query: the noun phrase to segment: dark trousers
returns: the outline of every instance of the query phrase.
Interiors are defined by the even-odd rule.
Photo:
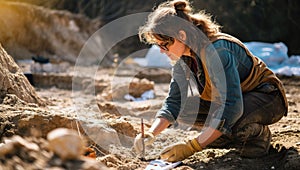
[[[286,110],[282,97],[280,93],[276,88],[272,87],[270,88],[268,84],[267,86],[259,88],[247,93],[243,93],[243,103],[244,107],[243,114],[235,124],[232,129],[232,135],[237,137],[238,132],[246,126],[250,124],[255,123],[263,125],[269,125],[279,121],[283,116]],[[204,124],[206,118],[212,104],[211,102],[201,100],[196,96],[187,99],[186,105],[179,116],[177,120],[180,123],[188,124],[198,130],[202,128]],[[198,114],[196,113],[198,108]]]
[[[255,123],[263,125],[269,125],[278,122],[283,116],[286,110],[285,106],[284,105],[283,100],[279,92],[280,91],[275,91],[268,93],[266,93],[258,91],[254,91],[247,93],[243,94],[244,111],[242,116],[237,122],[233,128],[233,134],[237,133],[240,129],[251,123]]]

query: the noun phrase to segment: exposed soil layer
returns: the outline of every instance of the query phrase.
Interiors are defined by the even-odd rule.
[[[162,102],[167,93],[168,87],[167,83],[156,84],[153,86],[156,93],[156,98],[147,101],[139,102],[135,102],[122,100],[118,101],[110,101],[101,96],[105,89],[96,95],[76,91],[59,89],[54,87],[50,88],[36,88],[38,95],[50,104],[46,107],[42,108],[15,101],[0,105],[1,120],[0,135],[2,142],[7,139],[13,136],[19,135],[29,142],[36,143],[39,147],[41,151],[28,150],[28,148],[19,148],[11,155],[6,155],[9,157],[0,158],[0,166],[4,169],[16,168],[16,166],[23,167],[23,169],[30,169],[50,167],[59,167],[63,169],[74,168],[89,169],[86,167],[92,167],[100,169],[106,167],[114,169],[143,169],[149,164],[150,160],[157,159],[161,150],[165,147],[174,143],[183,141],[187,138],[197,135],[198,132],[194,130],[188,130],[183,125],[178,128],[169,128],[159,135],[153,146],[146,147],[146,160],[139,159],[140,155],[135,155],[131,148],[133,142],[134,136],[140,132],[140,118],[143,117],[145,122],[145,129],[149,128],[155,112],[159,109]],[[253,159],[248,159],[240,157],[239,152],[232,148],[216,149],[208,148],[184,160],[182,164],[175,169],[181,170],[198,169],[298,169],[300,165],[299,161],[300,157],[299,153],[300,149],[300,117],[299,112],[300,104],[300,78],[280,76],[285,86],[289,104],[288,116],[284,117],[277,123],[270,126],[273,135],[272,140],[272,145],[269,155],[261,158]],[[48,132],[59,127],[65,127],[76,130],[87,137],[89,146],[95,148],[97,155],[96,162],[88,160],[84,157],[78,160],[64,162],[51,153],[45,146],[47,143],[45,136]],[[99,136],[102,142],[106,140],[106,145],[99,143],[94,136],[95,132]],[[105,127],[112,129],[109,134],[99,130]],[[76,110],[74,106],[88,110],[81,115],[82,110]],[[112,72],[109,70],[102,70],[99,74]],[[97,109],[100,104],[103,111]],[[103,123],[93,123],[93,121],[101,122]],[[104,79],[101,83],[106,83]]]

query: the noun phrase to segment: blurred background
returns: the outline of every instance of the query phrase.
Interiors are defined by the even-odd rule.
[[[113,20],[126,15],[141,12],[149,12],[164,0],[57,0],[0,0],[0,42],[5,49],[16,59],[22,59],[34,55],[43,55],[58,60],[66,60],[73,63],[82,46],[89,36],[102,26]],[[227,0],[223,1],[217,0],[194,0],[191,3],[195,10],[205,10],[210,13],[217,22],[223,26],[222,31],[231,34],[235,36],[244,42],[255,41],[270,42],[268,43],[283,42],[288,48],[288,55],[300,55],[300,0]],[[147,46],[140,43],[137,36],[133,36],[117,44],[108,55],[113,56],[116,52],[121,57],[147,47]]]

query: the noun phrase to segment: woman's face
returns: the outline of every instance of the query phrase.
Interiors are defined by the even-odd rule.
[[[183,55],[190,55],[189,49],[185,44],[180,41],[179,41],[176,39],[175,38],[173,43],[168,41],[163,41],[157,40],[156,44],[160,47],[160,51],[161,53],[165,53],[170,59],[176,61]]]

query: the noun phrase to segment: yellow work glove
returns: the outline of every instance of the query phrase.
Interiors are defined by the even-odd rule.
[[[188,142],[184,143],[175,144],[166,148],[162,151],[160,155],[161,159],[165,160],[169,162],[175,162],[180,161],[192,155],[196,152],[198,152],[202,150],[202,148],[198,142],[196,138],[195,139],[187,141]]]
[[[144,135],[144,139],[142,138],[142,134],[138,134],[135,139],[134,141],[134,145],[133,147],[138,154],[142,152],[143,146],[143,139],[144,141],[145,146],[147,146],[153,144],[154,140],[155,142],[155,137],[153,133],[151,132],[145,132]]]

